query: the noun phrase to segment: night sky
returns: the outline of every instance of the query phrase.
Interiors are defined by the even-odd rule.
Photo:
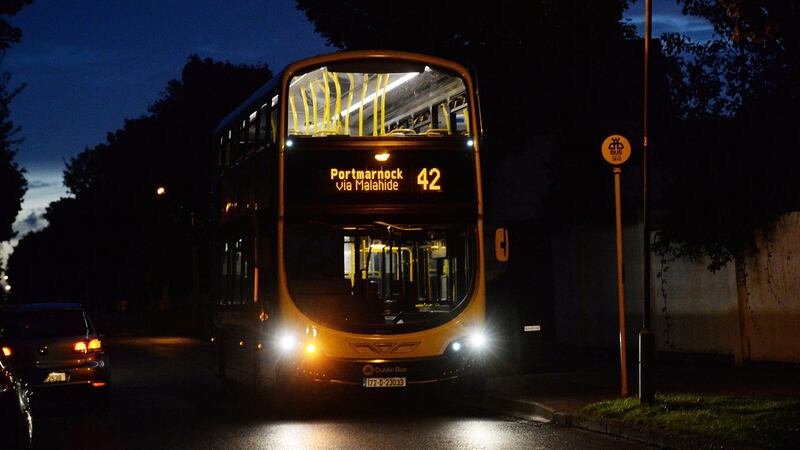
[[[11,48],[2,62],[2,69],[12,73],[12,87],[24,82],[28,87],[12,102],[12,121],[22,127],[21,135],[25,140],[19,147],[17,161],[26,168],[29,185],[22,212],[15,227],[21,233],[44,226],[38,217],[49,202],[66,194],[61,178],[65,160],[85,149],[104,141],[106,133],[120,128],[126,119],[146,114],[148,105],[157,99],[168,80],[180,77],[180,71],[190,54],[244,64],[267,63],[275,72],[293,60],[331,51],[291,0],[258,1],[254,0],[221,1],[201,0],[138,0],[134,2],[75,0],[68,2],[53,0],[35,0],[10,21],[23,30],[23,41]],[[654,36],[666,31],[681,31],[698,40],[710,35],[709,24],[697,19],[683,17],[674,0],[654,0]],[[625,15],[642,32],[644,0],[638,0]]]

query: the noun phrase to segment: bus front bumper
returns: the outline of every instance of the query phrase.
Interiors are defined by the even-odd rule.
[[[369,387],[392,387],[384,384],[402,383],[402,386],[418,385],[449,381],[464,377],[483,374],[483,365],[480,355],[464,354],[447,354],[440,356],[423,358],[386,360],[380,359],[337,359],[316,355],[287,363],[287,367],[299,381],[340,384]]]

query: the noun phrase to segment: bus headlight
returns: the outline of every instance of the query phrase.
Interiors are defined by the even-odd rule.
[[[477,331],[473,333],[468,337],[468,342],[471,348],[478,350],[482,350],[486,347],[488,340],[486,334],[482,331]]]
[[[296,340],[294,336],[290,334],[283,334],[278,338],[277,343],[278,349],[282,352],[287,353],[291,351],[295,348],[296,344]]]

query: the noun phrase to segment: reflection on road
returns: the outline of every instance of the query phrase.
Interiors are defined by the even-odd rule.
[[[114,375],[112,382],[113,400],[109,410],[98,410],[86,403],[70,398],[34,402],[38,437],[36,448],[47,449],[167,449],[354,448],[609,448],[640,448],[629,443],[565,428],[489,416],[461,405],[450,395],[436,395],[436,391],[393,390],[375,393],[358,390],[318,391],[291,404],[267,392],[257,394],[222,383],[214,376],[207,344],[196,340],[170,337],[148,338],[110,338],[109,345]]]

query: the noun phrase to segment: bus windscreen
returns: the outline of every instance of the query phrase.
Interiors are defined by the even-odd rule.
[[[394,224],[377,220],[370,223],[328,223],[317,220],[291,221],[287,226],[286,255],[287,279],[293,301],[308,317],[341,330],[391,333],[433,327],[452,317],[467,298],[472,286],[474,270],[474,229],[469,226],[450,224]]]

